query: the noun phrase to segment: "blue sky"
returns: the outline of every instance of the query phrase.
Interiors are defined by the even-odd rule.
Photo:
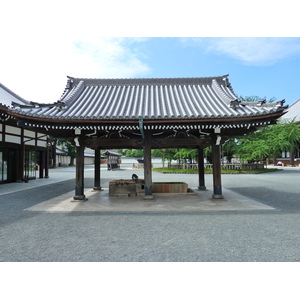
[[[212,22],[218,30],[212,30],[202,26],[211,23],[210,15],[199,14],[199,9],[187,9],[192,6],[174,6],[175,1],[152,1],[153,6],[141,10],[139,15],[130,5],[135,1],[121,2],[117,1],[110,4],[103,4],[97,9],[93,9],[99,1],[87,0],[83,4],[79,1],[61,1],[59,5],[32,0],[26,1],[7,1],[2,8],[3,15],[0,20],[0,27],[6,29],[1,33],[0,62],[0,82],[25,99],[40,102],[56,102],[64,90],[68,76],[89,78],[180,77],[203,77],[229,74],[229,79],[237,96],[257,96],[269,99],[274,97],[278,100],[286,99],[288,105],[300,98],[299,70],[300,66],[300,40],[293,30],[291,37],[285,36],[280,27],[275,31],[284,37],[276,36],[268,26],[256,28],[252,25],[258,20],[264,20],[264,24],[278,24],[287,23],[293,28],[288,21],[293,19],[293,9],[288,18],[273,22],[285,13],[283,7],[271,15],[272,22],[259,10],[255,10],[255,17],[249,23],[244,9],[242,17],[237,11],[216,15]],[[214,5],[226,5],[222,2],[215,1],[210,7],[203,3],[200,8],[214,9]],[[243,27],[245,23],[251,24],[251,32],[247,27]],[[226,7],[230,7],[231,1],[227,1]],[[187,0],[186,5],[196,1]],[[160,10],[153,4],[160,4]]]
[[[300,98],[300,79],[299,75],[300,65],[300,38],[183,38],[154,38],[146,41],[139,45],[141,56],[145,55],[143,62],[150,68],[144,75],[148,77],[191,77],[212,76],[229,74],[229,79],[237,96],[256,96],[270,98],[274,97],[278,100],[285,99],[287,103],[291,103]]]

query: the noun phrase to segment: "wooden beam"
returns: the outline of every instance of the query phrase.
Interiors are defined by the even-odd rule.
[[[151,145],[151,149],[176,148],[195,148],[195,146],[200,146],[198,147],[205,148],[211,144],[211,139],[209,138],[204,139],[189,137],[191,138],[160,138],[152,136],[150,141]],[[102,149],[122,149],[126,148],[131,149],[139,149],[143,148],[144,144],[144,140],[140,138],[128,139],[120,138],[112,139],[106,138],[96,139],[86,139],[85,142],[86,146],[93,149],[97,149],[99,147]]]

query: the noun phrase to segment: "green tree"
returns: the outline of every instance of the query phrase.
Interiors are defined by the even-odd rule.
[[[265,139],[265,134],[269,134],[270,139],[274,129],[270,130],[270,133],[268,128],[272,128],[270,126],[265,129],[251,134],[246,137],[235,138],[231,138],[224,143],[222,147],[223,156],[226,156],[228,161],[230,162],[234,155],[239,154],[240,157],[248,161],[261,160],[269,156],[271,151],[275,153],[275,148],[274,144],[267,144],[260,139]],[[268,103],[272,103],[277,100],[274,96],[267,101],[266,97],[262,98],[258,96],[248,96],[244,97],[239,95],[240,100],[248,102],[256,102],[264,100]],[[210,162],[211,157],[210,155],[211,153],[209,147],[206,151],[207,158]],[[274,133],[274,137],[276,136]]]
[[[295,123],[294,121],[284,122],[286,121],[279,121],[278,124],[270,126],[265,127],[262,129],[252,133],[246,137],[239,137],[239,145],[236,146],[236,154],[242,158],[250,162],[261,160],[265,160],[268,158],[273,158],[281,156],[281,151],[288,151],[292,152],[298,145],[300,141],[300,125]]]
[[[155,157],[162,158],[163,154],[162,149],[152,149],[151,152],[152,157]]]
[[[239,96],[239,98],[241,101],[256,102],[264,100],[268,103],[272,103],[276,101],[276,99],[277,98],[273,97],[268,100],[267,101],[266,97],[262,98],[258,96],[248,96],[242,97],[244,96]]]
[[[184,160],[186,162],[188,159],[190,162],[194,162],[197,161],[197,149],[193,149],[181,148],[182,149],[178,149],[178,150],[174,156],[176,158],[180,160]]]
[[[222,153],[223,157],[226,157],[228,162],[231,163],[232,158],[233,158],[236,151],[236,149],[238,141],[236,138],[229,138],[222,146]]]
[[[175,156],[178,151],[178,149],[170,148],[166,149],[165,148],[165,152],[164,156],[166,160],[167,160],[170,164],[172,160],[175,159]]]
[[[264,160],[270,156],[270,150],[266,141],[263,137],[265,132],[263,130],[259,132],[255,132],[251,134],[246,137],[243,137],[239,139],[239,145],[237,146],[236,153],[242,160],[245,160],[250,163],[256,161]]]
[[[61,138],[60,137],[57,141],[57,145],[61,147],[62,149],[63,150],[67,152],[67,153],[70,157],[70,161],[69,165],[72,166],[74,165],[74,161],[76,157],[76,147],[70,143],[67,139]]]
[[[210,147],[206,147],[204,150],[204,156],[208,162],[208,163],[212,163],[212,146],[208,146]]]
[[[289,120],[291,121],[283,120],[278,123],[277,127],[274,128],[274,141],[276,141],[275,145],[277,146],[278,152],[277,150],[278,157],[282,151],[289,151],[290,153],[294,153],[294,151],[299,148],[298,147],[300,142],[300,124],[296,123],[295,120]],[[291,164],[293,164],[293,158],[291,154]]]

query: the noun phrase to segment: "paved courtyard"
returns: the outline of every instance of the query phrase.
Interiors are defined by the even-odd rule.
[[[194,190],[194,194],[186,196],[177,196],[155,195],[155,201],[144,201],[140,197],[121,198],[112,198],[108,196],[108,182],[113,179],[130,179],[133,173],[143,178],[143,170],[132,170],[132,164],[123,164],[120,170],[112,171],[101,168],[101,183],[103,191],[93,191],[93,166],[85,166],[85,191],[88,201],[80,203],[71,201],[74,194],[74,185],[75,167],[70,167],[50,170],[50,178],[33,180],[27,183],[16,183],[0,185],[0,261],[75,261],[98,262],[153,261],[157,262],[172,261],[194,262],[217,261],[300,261],[300,198],[300,189],[299,184],[300,168],[284,168],[279,172],[256,175],[249,174],[237,175],[222,175],[224,200],[215,201],[211,199],[212,189],[212,175],[206,175],[206,191],[197,191],[198,176],[191,174],[184,175],[153,173],[153,181],[184,181]]]

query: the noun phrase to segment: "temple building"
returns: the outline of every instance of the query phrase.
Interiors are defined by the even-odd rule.
[[[290,151],[282,151],[282,153],[281,157],[277,158],[275,161],[275,163],[281,162],[284,166],[300,166],[300,144],[298,144],[295,148]],[[300,124],[300,99],[296,100],[293,104],[289,106],[289,110],[288,111],[282,118],[284,120],[288,122],[294,121],[295,123]]]
[[[0,183],[17,182],[15,181],[23,182],[31,179],[48,177],[48,166],[46,162],[47,152],[47,134],[27,128],[22,128],[17,125],[17,119],[10,115],[8,112],[12,107],[14,105],[30,105],[30,103],[14,93],[2,84],[0,84]]]
[[[32,131],[51,136],[67,138],[77,147],[75,200],[85,200],[84,189],[84,167],[83,157],[85,146],[95,150],[95,168],[94,189],[101,189],[100,158],[100,149],[144,149],[144,165],[145,199],[153,199],[152,184],[151,157],[151,149],[178,148],[192,148],[198,150],[199,189],[205,189],[204,173],[203,149],[212,145],[213,153],[213,198],[222,198],[220,147],[228,138],[247,134],[264,126],[274,124],[285,112],[284,100],[273,103],[240,101],[234,92],[227,75],[223,76],[192,78],[152,78],[130,79],[89,79],[68,77],[66,87],[59,101],[49,104],[42,104],[30,102],[16,101],[9,107],[4,105],[0,106],[0,110],[4,124],[7,117],[16,120],[20,131]]]

